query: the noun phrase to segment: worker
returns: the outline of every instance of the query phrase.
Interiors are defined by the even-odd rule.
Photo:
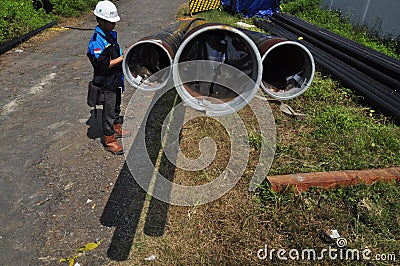
[[[117,142],[117,138],[127,137],[131,134],[129,130],[122,130],[122,120],[120,116],[121,108],[121,96],[124,86],[124,79],[122,67],[123,57],[125,53],[120,47],[117,41],[117,32],[113,30],[120,19],[115,5],[110,1],[99,1],[95,7],[94,14],[98,23],[88,45],[87,54],[94,69],[93,84],[104,89],[104,101],[102,113],[102,127],[104,135],[104,142],[105,148],[114,154],[119,155],[123,154],[123,147]]]

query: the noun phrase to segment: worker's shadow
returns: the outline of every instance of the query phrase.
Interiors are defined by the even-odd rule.
[[[143,167],[143,161],[148,155],[154,166],[157,159],[161,146],[161,129],[164,119],[171,109],[173,104],[171,100],[177,93],[171,89],[168,93],[164,94],[154,106],[150,112],[148,119],[141,126],[146,126],[145,136],[137,136],[134,141],[128,154],[129,166],[126,161],[121,171],[101,217],[101,224],[110,227],[116,227],[109,247],[107,253],[112,260],[121,261],[128,259],[139,223],[142,212],[145,205],[147,192],[153,175],[154,169],[149,169],[149,167]],[[167,213],[169,208],[169,204],[151,197],[151,199],[146,218],[144,222],[144,233],[149,236],[159,236],[163,235],[167,219]],[[163,154],[158,171],[162,176],[172,182],[175,169],[175,166]],[[171,188],[163,186],[163,191],[171,192]],[[140,178],[142,187],[136,182],[135,178]],[[181,119],[183,124],[183,117],[174,117],[174,119]],[[153,186],[157,187],[158,179]],[[175,160],[176,158],[169,157],[169,159]],[[143,155],[143,150],[148,153]],[[146,143],[144,148],[143,145],[144,141]]]
[[[93,108],[90,112],[90,116],[86,123],[87,126],[89,126],[87,133],[87,137],[91,139],[95,139],[100,138],[103,136],[102,125],[102,109],[97,109],[97,111],[94,109]]]

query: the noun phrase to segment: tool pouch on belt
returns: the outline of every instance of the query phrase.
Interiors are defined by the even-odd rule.
[[[88,88],[87,103],[90,107],[95,107],[96,105],[100,105],[104,104],[104,88],[97,86],[92,82],[94,81],[90,81],[89,84]]]

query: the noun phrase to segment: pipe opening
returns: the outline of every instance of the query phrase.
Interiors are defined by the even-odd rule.
[[[169,68],[172,64],[172,58],[167,48],[163,46],[162,42],[158,40],[144,40],[136,43],[128,50],[123,63],[123,68],[126,79],[134,87],[145,90],[155,90],[163,86],[168,81],[169,71]],[[159,73],[164,69],[168,69],[165,73]]]
[[[261,84],[265,92],[271,96],[283,100],[291,99],[297,97],[306,91],[312,81],[315,70],[314,61],[310,51],[302,45],[298,43],[290,41],[286,41],[277,44],[270,48],[265,54],[262,59],[263,65],[262,83]]]
[[[250,100],[254,95],[258,88],[261,81],[261,58],[256,46],[246,35],[235,29],[224,25],[214,25],[212,26],[202,27],[191,33],[181,45],[175,57],[175,62],[174,66],[185,62],[185,67],[178,67],[177,76],[174,70],[174,79],[178,92],[184,101],[189,101],[191,106],[198,110],[212,109],[216,110],[223,107],[212,106],[226,103],[231,104],[228,108],[237,111],[241,105],[236,101],[240,98],[241,102]],[[253,81],[252,86],[242,86],[239,84],[230,85],[232,80],[237,80],[244,75]],[[224,66],[226,65],[236,68],[240,74],[234,73]],[[180,81],[175,80],[176,76],[179,77]],[[191,62],[195,62],[191,68]]]

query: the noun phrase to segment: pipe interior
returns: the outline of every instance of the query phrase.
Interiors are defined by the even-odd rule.
[[[300,89],[312,78],[313,70],[312,62],[309,55],[301,46],[290,44],[283,44],[271,49],[263,60],[263,73],[262,80],[264,87],[274,92],[288,92],[292,90],[294,91]]]
[[[212,71],[206,76],[211,76],[213,81],[224,79],[229,79],[229,73],[224,73],[218,66],[223,63],[233,66],[245,73],[256,82],[258,73],[258,67],[257,58],[248,42],[239,35],[230,31],[219,29],[214,29],[200,33],[185,46],[180,55],[179,63],[196,60],[210,60],[216,62],[215,66],[204,71]],[[213,82],[197,81],[195,82],[187,82],[184,86],[187,91],[194,97],[206,97],[211,100],[214,98],[226,102],[231,100],[237,97],[245,91],[233,91],[229,88]],[[203,73],[195,73],[200,77]],[[241,89],[245,90],[246,88]]]
[[[134,46],[129,52],[127,56],[127,62],[129,70],[131,74],[134,78],[138,78],[139,75],[141,79],[145,80],[150,77],[154,74],[163,69],[171,66],[171,60],[167,52],[161,46],[154,43],[148,42],[143,42]],[[161,79],[157,75],[153,78]],[[160,82],[162,80],[156,80]]]

